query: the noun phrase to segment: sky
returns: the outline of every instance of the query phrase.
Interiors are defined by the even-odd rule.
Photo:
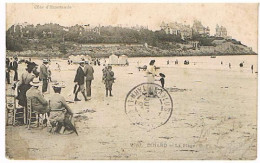
[[[56,23],[65,26],[71,26],[77,24],[89,24],[92,26],[100,25],[104,26],[109,25],[116,25],[121,24],[124,26],[133,26],[137,25],[148,26],[149,29],[154,30],[160,29],[160,25],[163,21],[167,23],[176,21],[183,24],[192,25],[195,19],[200,20],[204,26],[209,26],[211,31],[211,35],[215,35],[215,30],[216,24],[226,27],[229,36],[240,41],[247,46],[252,47],[255,52],[257,52],[258,26],[258,4],[240,4],[211,4],[194,4],[154,3],[146,4],[142,3],[134,4],[117,4],[101,3],[97,4],[67,3],[47,3],[43,4],[38,3],[14,4],[10,3],[6,5],[6,28],[8,28],[14,24],[26,22],[33,24]],[[58,7],[62,5],[63,9],[59,9],[51,7],[52,6]]]

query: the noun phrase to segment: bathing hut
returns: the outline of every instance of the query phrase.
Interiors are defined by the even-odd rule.
[[[112,65],[117,65],[118,63],[118,56],[114,54],[113,54],[109,56],[109,64]]]
[[[118,64],[123,65],[128,65],[128,57],[125,55],[121,55],[120,57],[119,55]]]

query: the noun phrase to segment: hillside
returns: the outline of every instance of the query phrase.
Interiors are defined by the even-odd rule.
[[[6,41],[7,55],[31,56],[46,57],[62,57],[66,58],[70,55],[87,54],[93,57],[106,57],[112,54],[112,53],[120,55],[124,54],[130,57],[153,56],[168,56],[203,55],[238,55],[247,54],[249,55],[256,54],[252,49],[242,44],[241,42],[234,39],[226,39],[219,37],[199,35],[195,33],[192,38],[186,40],[182,40],[180,35],[167,34],[163,31],[152,31],[144,28],[136,29],[109,26],[96,28],[89,30],[84,29],[82,26],[77,25],[70,27],[64,27],[57,24],[47,24],[43,25],[39,25],[35,26],[31,25],[24,26],[14,25],[9,28],[6,33]],[[194,46],[194,42],[196,42],[197,46]]]

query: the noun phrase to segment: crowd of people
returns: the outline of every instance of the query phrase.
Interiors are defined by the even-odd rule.
[[[32,108],[40,115],[47,115],[43,120],[44,124],[48,123],[51,129],[49,131],[53,133],[63,132],[66,130],[73,130],[77,135],[77,132],[70,120],[72,119],[73,115],[72,109],[70,108],[65,99],[60,93],[62,88],[65,88],[65,85],[63,85],[59,82],[52,82],[52,86],[54,93],[53,97],[48,100],[44,97],[48,90],[48,86],[51,81],[51,71],[49,67],[50,61],[49,59],[43,59],[43,60],[38,72],[38,65],[34,62],[26,60],[26,71],[22,73],[18,81],[18,58],[14,56],[14,60],[7,58],[6,61],[6,83],[10,85],[13,84],[12,89],[17,90],[17,96],[18,104],[23,107],[25,112],[27,112],[27,103],[30,98]],[[75,86],[74,87],[74,101],[81,101],[78,97],[78,93],[81,92],[83,96],[85,101],[91,100],[91,85],[94,78],[94,69],[88,61],[82,60],[78,62],[79,66],[76,71],[74,79]],[[107,66],[102,70],[103,74],[102,79],[104,83],[106,92],[107,97],[109,91],[109,96],[112,96],[112,86],[115,80],[114,76],[114,72],[112,70],[112,66]],[[10,76],[14,76],[13,81],[10,81]],[[28,120],[27,113],[25,119]],[[11,72],[15,75],[10,75]],[[39,90],[40,86],[43,89]]]
[[[18,59],[16,56],[12,58],[6,58],[6,67],[5,65],[6,71],[6,79],[8,84],[10,84],[12,80],[13,81],[17,81],[18,79]],[[13,79],[10,78],[10,76],[13,76]],[[12,75],[13,74],[15,75]]]

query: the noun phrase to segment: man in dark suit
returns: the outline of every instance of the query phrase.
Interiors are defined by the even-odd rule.
[[[15,55],[12,67],[14,71],[14,81],[18,81],[18,71],[17,73],[18,67],[18,59]]]
[[[7,84],[10,84],[10,62],[9,58],[6,58],[6,68],[5,66],[6,74],[6,80]]]
[[[87,101],[86,94],[85,96],[84,80],[85,75],[83,70],[85,61],[80,61],[79,63],[80,65],[77,70],[76,75],[74,81],[78,86],[78,88],[75,93],[75,96],[74,101],[79,101],[81,100],[77,98],[78,93],[80,90],[85,99],[85,101]]]
[[[85,61],[86,64],[84,68],[84,72],[86,77],[86,89],[87,97],[89,97],[90,99],[91,95],[91,84],[93,79],[94,79],[93,75],[94,71],[93,67],[90,65],[89,65],[88,61]]]
[[[47,67],[48,61],[47,59],[43,59],[43,63],[40,67],[40,72],[39,76],[40,80],[44,81],[43,82],[42,89],[42,93],[47,92],[48,82],[48,69]]]

